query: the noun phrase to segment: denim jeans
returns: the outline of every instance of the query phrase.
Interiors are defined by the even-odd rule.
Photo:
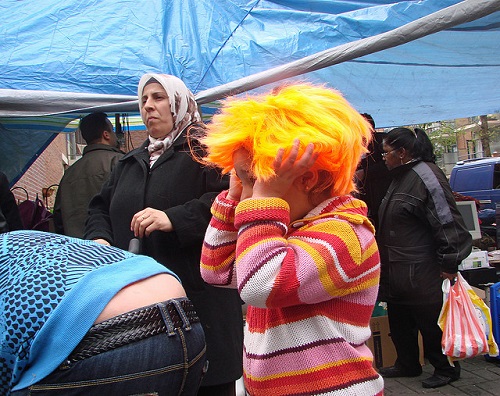
[[[67,396],[80,395],[91,396],[138,395],[157,396],[184,395],[196,395],[206,369],[206,347],[203,329],[200,323],[191,323],[191,329],[176,328],[171,336],[169,331],[122,346],[76,362],[66,362],[44,379],[32,386],[12,393],[11,396],[25,396],[29,395],[50,396],[62,395]],[[168,329],[172,326],[165,321]]]

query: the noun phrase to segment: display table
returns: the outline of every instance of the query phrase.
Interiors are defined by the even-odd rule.
[[[499,281],[498,278],[497,269],[491,266],[489,267],[484,267],[469,269],[461,270],[459,271],[462,275],[469,285],[473,286],[484,289],[485,285],[497,283]]]
[[[492,267],[496,268],[498,279],[500,282],[500,250],[496,250],[488,252],[489,265]]]

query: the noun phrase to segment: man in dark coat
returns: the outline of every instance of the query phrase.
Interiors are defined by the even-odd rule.
[[[105,113],[95,112],[86,116],[80,121],[79,128],[87,145],[84,149],[82,157],[66,170],[64,175],[59,184],[54,207],[54,225],[57,233],[75,237],[82,238],[88,213],[88,205],[93,196],[99,192],[103,183],[107,180],[112,169],[117,162],[124,154],[119,148],[117,137],[113,130],[113,126]]]

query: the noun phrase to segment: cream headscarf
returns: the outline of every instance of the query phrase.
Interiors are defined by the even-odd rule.
[[[195,122],[200,122],[201,118],[196,101],[193,94],[180,79],[174,76],[163,74],[147,73],[142,76],[139,82],[138,87],[139,109],[142,110],[142,97],[144,88],[150,80],[156,81],[162,85],[165,90],[169,100],[174,123],[172,131],[168,134],[166,138],[160,140],[149,136],[150,144],[148,148],[150,155],[150,165],[152,166],[156,160],[181,134],[184,129],[189,125]]]

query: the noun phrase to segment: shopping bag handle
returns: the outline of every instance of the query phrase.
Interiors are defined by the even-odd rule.
[[[451,281],[447,278],[446,277],[443,281],[442,286],[442,290],[444,294],[449,294],[450,289],[451,285]]]

